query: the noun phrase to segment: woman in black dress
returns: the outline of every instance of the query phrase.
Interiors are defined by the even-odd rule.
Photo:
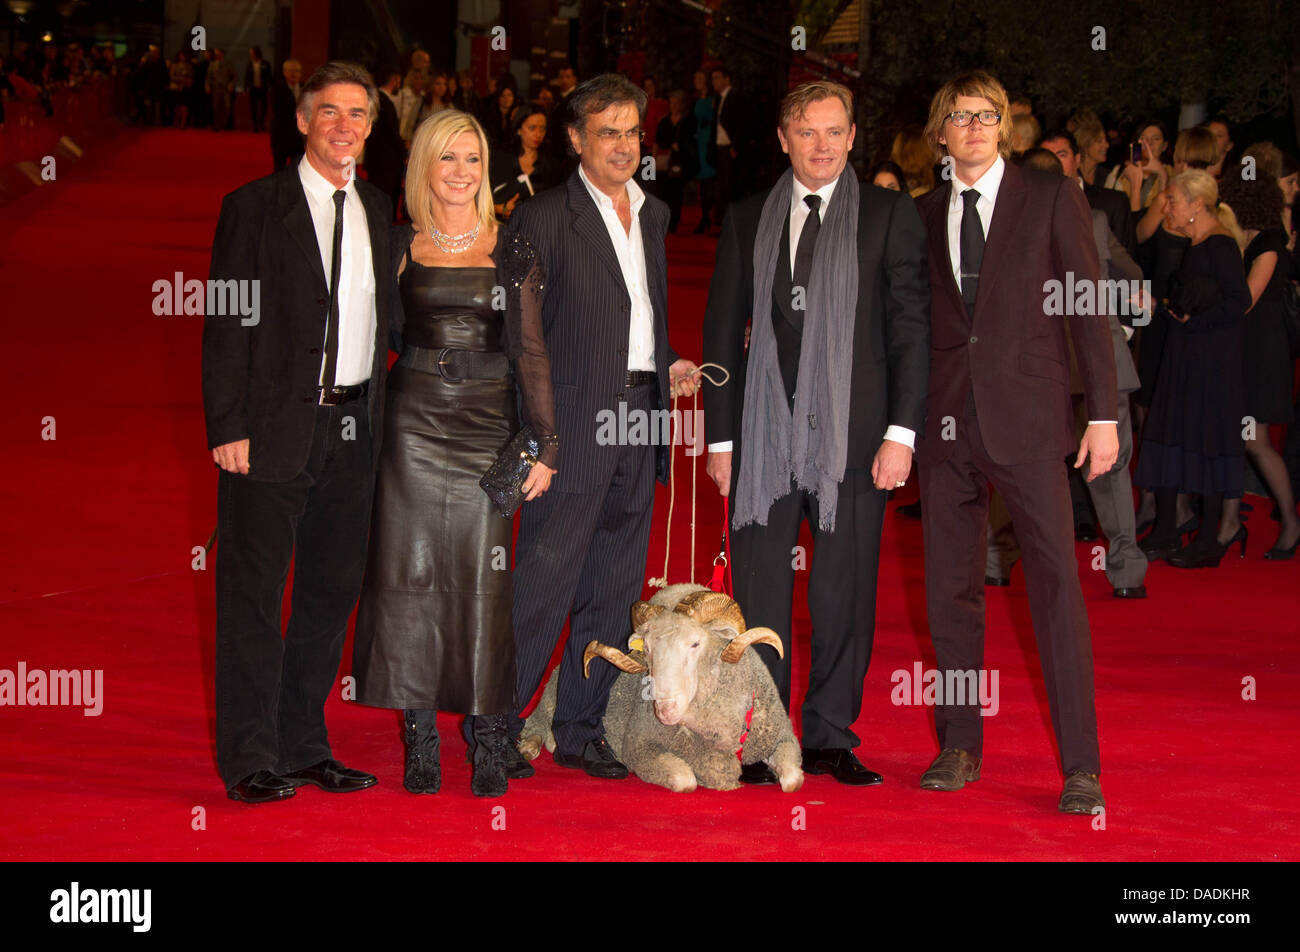
[[[520,110],[514,125],[510,148],[493,150],[490,173],[493,203],[496,213],[501,220],[508,221],[517,205],[559,181],[560,169],[556,161],[542,150],[548,127],[547,113],[539,104],[531,104]]]
[[[1155,529],[1139,544],[1151,559],[1166,558],[1177,567],[1215,567],[1230,545],[1240,539],[1244,555],[1245,529],[1224,534],[1220,522],[1224,498],[1241,498],[1244,480],[1244,451],[1241,419],[1244,412],[1241,336],[1241,320],[1251,301],[1240,258],[1239,229],[1231,209],[1219,203],[1217,185],[1207,171],[1191,169],[1173,178],[1167,190],[1166,225],[1191,240],[1176,273],[1170,279],[1167,305],[1161,306],[1171,323],[1145,429],[1135,476],[1136,483],[1155,492],[1157,509]],[[1200,530],[1192,543],[1183,549],[1175,513],[1178,492],[1198,494],[1203,500]]]
[[[524,485],[529,501],[548,489],[558,453],[549,367],[540,322],[541,266],[528,242],[496,226],[486,172],[489,153],[482,126],[467,114],[447,109],[422,123],[415,134],[406,180],[407,203],[415,225],[400,226],[394,244],[403,314],[393,344],[400,356],[390,375],[366,573],[357,616],[353,665],[360,703],[404,710],[406,765],[404,786],[413,793],[436,793],[440,785],[439,740],[434,721],[437,710],[473,715],[472,790],[478,796],[503,796],[508,778],[533,772],[507,739],[505,713],[514,707],[515,671],[510,562],[512,521],[499,516],[478,482],[518,428],[513,362],[526,416],[544,446]],[[497,287],[505,289],[506,309],[496,309]]]
[[[1290,275],[1291,257],[1282,225],[1283,193],[1273,176],[1261,168],[1253,180],[1230,175],[1223,184],[1222,200],[1231,205],[1248,242],[1244,255],[1244,264],[1253,304],[1245,316],[1242,327],[1243,370],[1245,383],[1245,416],[1250,418],[1245,444],[1247,454],[1258,469],[1276,503],[1282,525],[1275,546],[1264,554],[1267,559],[1290,559],[1300,543],[1300,525],[1286,465],[1269,438],[1268,425],[1290,425],[1294,420],[1292,397],[1293,362],[1286,328],[1284,295]],[[1233,529],[1240,524],[1238,501],[1230,500],[1224,507],[1224,529]]]

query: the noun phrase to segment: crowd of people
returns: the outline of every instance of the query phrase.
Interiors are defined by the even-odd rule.
[[[5,100],[24,101],[39,104],[48,116],[55,114],[52,94],[61,89],[75,89],[105,77],[118,75],[120,67],[111,45],[92,45],[88,53],[79,42],[73,41],[62,45],[49,41],[38,45],[22,42],[16,44],[11,57],[0,51],[0,129],[6,122]]]
[[[1087,110],[1044,132],[1030,105],[981,71],[947,82],[934,97],[925,124],[903,129],[865,179],[847,162],[854,137],[852,92],[830,81],[800,84],[765,121],[718,68],[695,73],[694,97],[609,73],[580,83],[571,67],[525,104],[508,76],[478,97],[467,77],[437,73],[419,53],[403,71],[330,63],[307,79],[288,61],[271,92],[271,139],[289,107],[306,134],[275,152],[276,173],[226,196],[213,248],[213,278],[262,280],[263,300],[285,318],[262,331],[210,314],[203,334],[207,436],[219,473],[217,761],[231,798],[256,803],[287,799],[304,783],[341,793],[373,787],[377,778],[333,760],[322,719],[352,608],[360,598],[353,666],[360,702],[403,711],[407,790],[431,794],[441,787],[436,711],[462,712],[476,795],[497,796],[534,771],[513,743],[567,621],[553,724],[556,762],[604,778],[626,777],[600,726],[613,668],[582,669],[587,641],[627,646],[627,609],[641,595],[656,477],[666,478],[666,447],[597,441],[595,419],[613,403],[651,412],[699,386],[699,368],[668,345],[665,241],[694,182],[702,230],[721,228],[702,341],[703,358],[734,370],[731,382],[705,389],[708,473],[731,504],[736,594],[749,623],[774,629],[786,650],[761,655],[789,707],[794,543],[806,518],[819,551],[809,586],[813,654],[802,718],[803,769],[858,786],[882,782],[852,754],[874,629],[876,569],[886,494],[919,474],[930,634],[942,672],[983,668],[983,584],[1004,584],[1022,557],[1065,780],[1058,809],[1088,815],[1103,807],[1089,635],[1074,538],[1107,537],[1106,573],[1118,598],[1143,598],[1149,559],[1188,569],[1216,565],[1232,543],[1245,544],[1247,460],[1256,463],[1280,524],[1266,558],[1291,559],[1300,540],[1293,485],[1300,466],[1275,450],[1268,426],[1294,424],[1295,160],[1266,142],[1235,152],[1230,124],[1219,118],[1171,137],[1157,121],[1118,135]],[[938,755],[920,778],[923,789],[954,791],[981,777],[982,723],[977,701],[937,701]],[[499,571],[511,534],[478,482],[522,424],[537,442],[526,476],[513,571]],[[756,157],[764,122],[773,124],[791,167],[771,184]],[[1096,309],[1050,311],[1047,286],[1092,284]],[[282,639],[278,608],[290,559],[297,559],[293,615]],[[769,765],[742,761],[741,781],[773,783]],[[345,420],[367,424],[360,438],[336,438]],[[1104,305],[1103,281],[1131,288]]]

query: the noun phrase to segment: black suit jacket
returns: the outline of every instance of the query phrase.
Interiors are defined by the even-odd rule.
[[[209,448],[250,438],[250,478],[270,482],[289,481],[301,471],[308,460],[317,410],[317,392],[329,306],[328,280],[297,165],[245,185],[224,198],[213,244],[210,279],[260,281],[260,314],[257,324],[245,327],[238,316],[207,315],[204,322],[202,364],[203,393]],[[390,224],[392,212],[388,199],[368,182],[355,181],[366,212],[376,287],[376,330],[369,396],[370,429],[376,463],[381,441],[390,311],[395,297]]]
[[[366,141],[364,166],[371,179],[388,195],[401,179],[406,152],[399,128],[399,119],[395,107],[387,94],[381,91],[379,98],[379,114]]]
[[[552,375],[559,447],[559,465],[553,488],[563,492],[588,492],[607,485],[618,460],[618,447],[597,444],[598,414],[604,409],[618,414],[618,404],[626,398],[631,302],[612,241],[594,200],[576,171],[562,184],[516,206],[508,230],[525,236],[537,250],[544,268],[543,326]],[[639,215],[653,316],[659,408],[669,408],[668,369],[679,358],[667,342],[667,285],[665,239],[669,212],[665,203],[647,193]],[[656,455],[656,475],[667,482],[668,448],[660,446]]]
[[[271,84],[270,99],[270,135],[273,150],[286,154],[302,154],[302,138],[296,123],[296,102],[291,88],[281,73],[276,76]]]
[[[1083,190],[1090,208],[1100,211],[1106,216],[1108,227],[1119,239],[1130,256],[1137,257],[1136,225],[1136,219],[1131,210],[1128,197],[1122,192],[1099,185],[1088,186],[1085,182]]]
[[[713,167],[717,167],[718,146],[717,141],[719,124],[725,129],[731,143],[730,148],[737,149],[738,159],[741,163],[750,162],[757,139],[757,127],[750,101],[733,86],[718,107],[719,96],[715,96],[715,120],[708,143],[707,154],[708,161]]]
[[[924,424],[929,360],[929,290],[926,237],[914,203],[906,194],[865,184],[860,186],[858,240],[859,288],[854,330],[847,468],[870,468],[888,425],[901,425],[920,433]],[[733,454],[739,450],[747,362],[743,333],[753,311],[754,277],[753,254],[762,208],[770,189],[733,204],[724,220],[704,323],[704,361],[716,362],[732,372],[727,385],[704,387],[706,441],[710,443],[734,441]],[[733,455],[733,473],[737,470],[739,455]],[[783,320],[773,307],[773,320]]]
[[[1063,458],[1077,446],[1069,387],[1069,349],[1065,335],[1072,336],[1090,420],[1117,420],[1118,386],[1110,330],[1106,317],[1073,317],[1067,322],[1045,311],[1045,281],[1066,281],[1070,271],[1076,283],[1099,280],[1100,268],[1089,208],[1077,184],[1057,174],[1007,165],[997,195],[983,257],[973,318],[967,312],[950,263],[947,220],[952,182],[947,182],[916,200],[928,233],[931,286],[931,356],[926,429],[917,446],[919,463],[943,462],[951,455],[955,440],[944,437],[946,417],[960,426],[967,392],[973,389],[983,443],[990,457],[1001,466]]]

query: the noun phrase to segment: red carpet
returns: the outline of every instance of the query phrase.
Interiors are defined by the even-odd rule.
[[[332,698],[327,715],[336,756],[379,775],[379,788],[339,799],[307,787],[290,803],[251,807],[227,801],[212,762],[213,569],[192,570],[192,548],[206,543],[215,521],[215,474],[205,445],[199,378],[201,317],[155,317],[151,284],[176,273],[203,278],[221,195],[270,167],[265,137],[165,130],[133,133],[49,187],[0,211],[0,261],[8,405],[0,420],[4,545],[0,552],[0,669],[103,669],[103,714],[87,718],[79,707],[0,707],[0,859],[111,860],[377,859],[1264,860],[1300,858],[1300,809],[1283,771],[1300,750],[1299,565],[1262,560],[1277,531],[1256,499],[1249,556],[1200,573],[1153,566],[1146,602],[1115,601],[1086,544],[1078,550],[1093,634],[1107,812],[1104,829],[1055,811],[1060,782],[1022,576],[988,598],[987,667],[1000,669],[1000,711],[987,722],[984,779],[956,795],[921,791],[916,779],[936,751],[929,709],[890,704],[891,672],[934,663],[925,627],[920,524],[890,514],[884,534],[876,649],[865,687],[861,757],[887,779],[881,787],[854,790],[814,776],[793,796],[771,787],[675,795],[637,780],[596,781],[540,758],[537,775],[494,802],[474,799],[454,717],[442,718],[444,784],[434,798],[402,791],[398,716]],[[714,240],[683,235],[669,242],[673,342],[684,355],[697,357]],[[719,534],[720,507],[701,469],[697,578],[705,577]],[[670,580],[688,578],[689,459],[678,454],[678,524]],[[667,493],[662,490],[646,577],[661,574]],[[796,619],[795,684],[807,675],[807,613]],[[1245,678],[1253,678],[1257,700],[1242,699]],[[41,439],[52,416],[56,439]]]

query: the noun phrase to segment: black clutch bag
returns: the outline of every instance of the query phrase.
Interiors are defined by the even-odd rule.
[[[523,484],[531,468],[539,460],[540,446],[537,436],[531,426],[524,426],[509,442],[480,481],[481,487],[504,517],[512,517],[524,500]]]

